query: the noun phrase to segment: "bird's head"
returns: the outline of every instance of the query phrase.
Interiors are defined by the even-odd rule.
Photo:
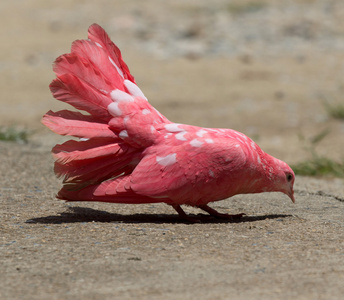
[[[281,192],[289,196],[293,203],[295,203],[294,192],[293,187],[295,179],[295,175],[292,169],[284,162],[275,158],[273,158],[273,168],[272,185],[273,191]]]

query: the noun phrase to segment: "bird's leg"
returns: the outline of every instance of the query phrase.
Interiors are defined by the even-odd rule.
[[[179,215],[180,218],[188,222],[193,223],[200,223],[200,220],[197,218],[189,216],[184,212],[180,205],[172,205],[172,207],[176,210]]]
[[[207,212],[211,215],[217,218],[224,219],[237,220],[241,218],[245,215],[244,213],[232,215],[224,213],[220,213],[214,209],[210,207],[207,205],[200,205],[202,206],[197,206],[201,209]]]

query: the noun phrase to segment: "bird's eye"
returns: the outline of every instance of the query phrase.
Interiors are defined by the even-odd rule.
[[[286,173],[286,178],[289,183],[291,181],[293,177],[292,174],[288,173],[287,175]]]

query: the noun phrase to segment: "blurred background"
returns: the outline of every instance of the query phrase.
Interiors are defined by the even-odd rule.
[[[124,58],[137,82],[151,103],[172,121],[207,127],[222,127],[236,129],[250,136],[267,152],[303,169],[325,167],[324,173],[337,176],[344,176],[343,152],[344,144],[344,2],[340,0],[226,0],[189,0],[162,1],[154,0],[99,1],[73,0],[50,1],[46,0],[5,0],[0,3],[1,26],[0,31],[1,46],[0,51],[0,139],[31,143],[35,147],[52,147],[60,138],[39,124],[42,116],[48,110],[59,110],[68,106],[52,98],[48,86],[53,78],[52,63],[59,55],[69,52],[73,40],[86,38],[89,25],[96,22],[102,26],[121,50]]]

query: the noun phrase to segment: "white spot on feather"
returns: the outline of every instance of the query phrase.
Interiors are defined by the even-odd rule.
[[[151,111],[147,109],[143,109],[142,112],[143,115],[147,115],[151,113]]]
[[[97,42],[95,42],[95,43],[98,47],[103,48],[102,45]]]
[[[188,132],[185,131],[181,131],[183,132],[180,132],[175,135],[176,139],[183,141],[184,141],[188,140],[183,136]]]
[[[127,130],[123,130],[119,133],[119,137],[123,139],[130,137],[129,136]]]
[[[197,136],[202,137],[203,137],[203,135],[207,133],[207,131],[203,129],[202,129],[196,132],[196,134]]]
[[[110,114],[115,117],[120,116],[122,115],[122,111],[121,110],[118,106],[119,104],[115,102],[114,102],[110,104],[109,104],[107,108]]]
[[[167,124],[164,126],[166,130],[168,130],[170,132],[180,132],[184,131],[184,129],[177,127],[182,124],[173,123],[171,124]]]
[[[259,155],[257,155],[257,160],[258,164],[261,164],[261,160]]]
[[[203,142],[200,141],[196,139],[192,139],[194,140],[190,141],[190,145],[194,147],[201,147],[203,143]]]
[[[157,156],[156,159],[157,163],[163,166],[166,166],[171,165],[175,163],[176,163],[177,159],[176,161],[176,153],[174,153],[163,157]]]
[[[110,96],[113,101],[120,102],[134,102],[134,98],[130,95],[129,94],[118,89],[114,89],[110,94]]]
[[[129,122],[130,117],[129,116],[125,116],[123,120],[124,124],[127,124],[128,120]]]
[[[117,65],[111,58],[109,55],[108,58],[111,63],[116,69],[120,76],[124,79],[124,76],[122,71]]]
[[[229,156],[230,157],[225,157],[225,162],[229,162],[233,161],[233,158]]]
[[[214,178],[215,176],[214,172],[211,170],[209,170],[208,173],[210,177]]]
[[[129,80],[125,79],[127,80],[124,80],[124,84],[125,86],[128,90],[131,95],[135,97],[139,97],[144,99],[147,100],[147,99],[139,87],[135,84]]]
[[[152,125],[151,124],[150,129],[151,133],[154,133],[156,131],[154,126]]]
[[[212,143],[214,143],[213,139],[205,139],[205,142],[209,144]]]
[[[165,139],[169,138],[172,134],[173,133],[167,133],[164,137]]]

